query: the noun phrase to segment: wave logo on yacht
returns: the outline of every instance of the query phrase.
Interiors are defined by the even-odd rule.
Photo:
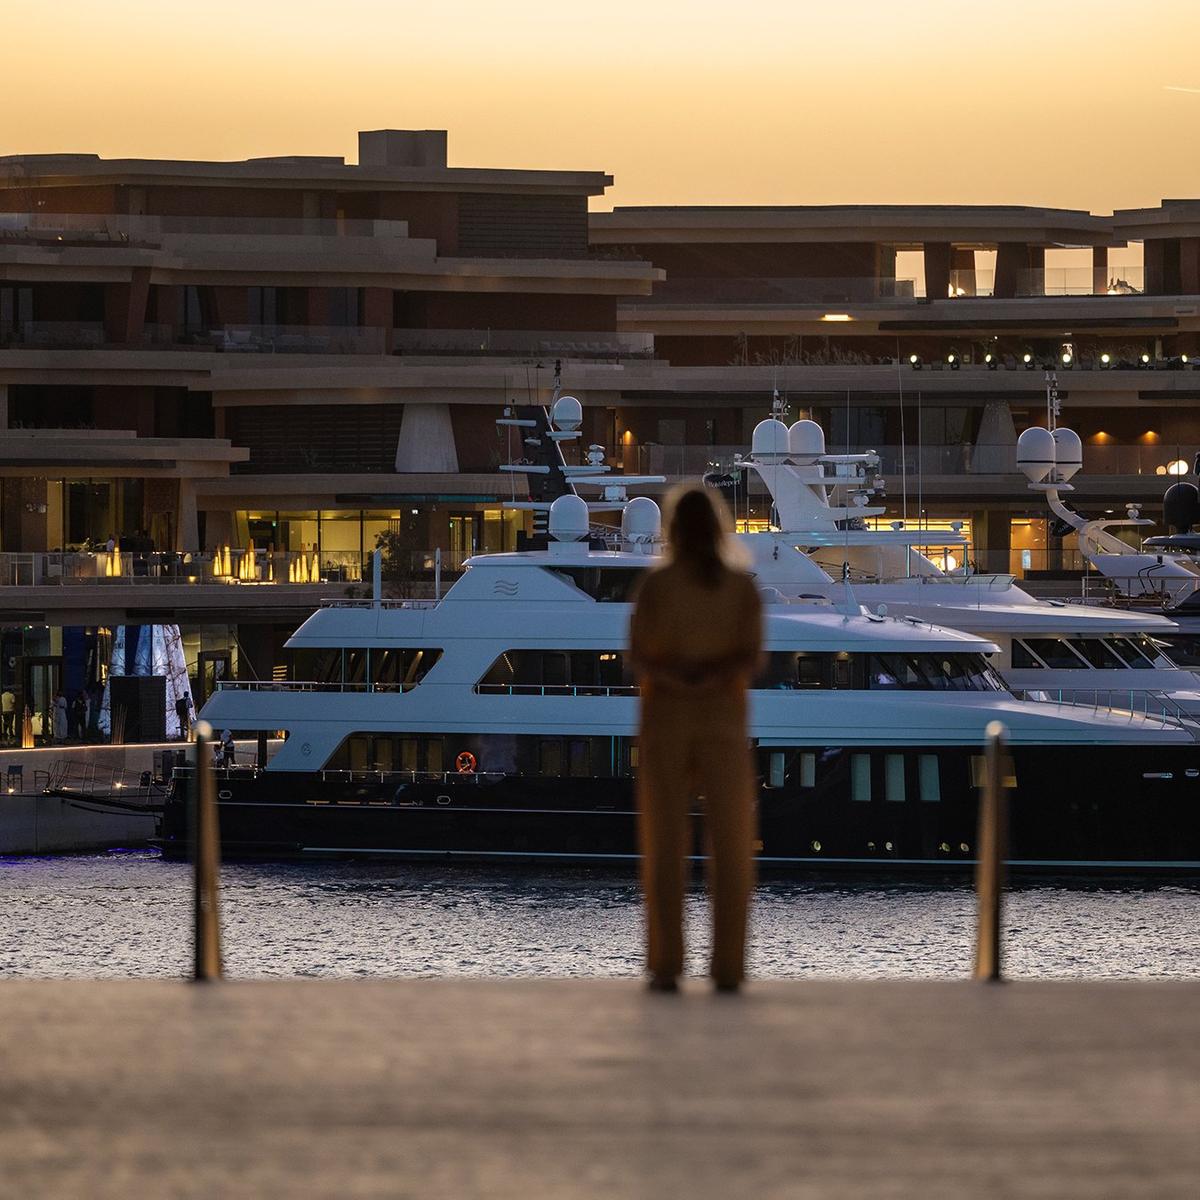
[[[513,597],[517,595],[518,591],[518,582],[501,579],[496,579],[493,584],[493,593],[507,597]]]

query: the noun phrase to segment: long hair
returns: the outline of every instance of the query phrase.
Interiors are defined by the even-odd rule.
[[[668,498],[667,548],[671,561],[683,566],[706,586],[715,588],[734,557],[730,550],[727,533],[732,524],[727,507],[721,497],[710,489],[691,485],[684,485],[675,489]]]

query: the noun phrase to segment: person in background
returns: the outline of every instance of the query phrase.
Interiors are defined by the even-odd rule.
[[[16,713],[17,709],[16,696],[11,686],[6,686],[0,696],[0,719],[2,719],[2,737],[7,742],[12,742],[16,740]]]
[[[116,548],[116,541],[114,536],[110,533],[107,539],[105,547],[108,554],[112,554]]]
[[[235,758],[236,748],[232,732],[228,728],[222,732],[221,741],[222,762],[225,767],[231,767],[235,765]]]
[[[761,603],[752,577],[733,563],[727,508],[711,490],[692,486],[674,494],[669,505],[667,560],[644,576],[637,595],[630,627],[631,658],[641,692],[638,776],[638,819],[647,927],[647,964],[652,990],[675,991],[683,968],[683,908],[687,856],[690,851],[692,801],[703,796],[713,925],[711,976],[718,991],[736,991],[743,980],[748,905],[754,877],[753,848],[755,835],[754,780],[747,730],[747,689],[761,659]]]
[[[72,741],[84,741],[86,733],[86,707],[85,692],[81,690],[75,693],[70,702],[69,715],[69,735]]]
[[[68,704],[65,696],[60,690],[56,693],[53,704],[52,717],[52,731],[53,741],[60,744],[66,741],[69,732],[68,711]]]
[[[191,700],[190,693],[184,691],[177,699],[175,703],[175,709],[179,725],[179,740],[186,742],[190,740],[191,720]]]

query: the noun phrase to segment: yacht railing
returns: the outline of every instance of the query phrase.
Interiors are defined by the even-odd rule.
[[[1029,688],[1014,690],[1013,694],[1018,700],[1054,704],[1060,707],[1069,707],[1126,718],[1131,722],[1137,718],[1168,724],[1183,722],[1187,727],[1195,726],[1197,719],[1168,694],[1160,691],[1140,691],[1128,689]]]
[[[640,688],[630,685],[611,686],[605,685],[563,685],[477,684],[473,690],[476,694],[487,695],[548,696],[635,696],[640,694]]]
[[[438,600],[416,599],[384,599],[378,600],[358,598],[331,598],[320,601],[320,608],[363,608],[380,607],[388,609],[434,609],[442,602]]]
[[[281,693],[289,692],[356,693],[366,694],[381,693],[393,694],[412,691],[418,683],[287,681],[259,680],[235,681],[223,680],[216,683],[217,691],[239,691]]]

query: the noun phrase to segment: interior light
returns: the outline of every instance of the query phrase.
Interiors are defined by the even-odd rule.
[[[1101,354],[1100,361],[1102,368],[1108,368],[1111,364],[1111,357],[1107,352]]]
[[[1143,353],[1140,360],[1143,365],[1148,365],[1151,360],[1149,353]]]
[[[1181,354],[1180,359],[1181,363],[1186,366],[1189,362],[1189,356],[1186,354]]]
[[[1167,464],[1166,473],[1173,476],[1182,476],[1187,474],[1189,470],[1189,465],[1186,460],[1176,459]]]
[[[957,355],[953,353],[950,353],[947,358],[947,363],[951,370],[958,370],[960,367],[960,363]]]
[[[1072,355],[1064,352],[1061,357],[1062,364],[1066,367],[1070,366],[1073,360]]]
[[[848,322],[853,320],[851,315],[843,313],[826,313],[820,319],[825,322]]]
[[[1036,364],[1031,353],[1027,352],[1023,356],[1023,363],[1026,370],[1032,370],[1036,369]]]
[[[998,369],[998,362],[996,358],[993,354],[989,353],[985,356],[985,362],[989,370],[994,370]]]
[[[920,356],[916,354],[911,354],[909,360],[911,367],[915,370],[920,370],[922,366],[922,362]]]

